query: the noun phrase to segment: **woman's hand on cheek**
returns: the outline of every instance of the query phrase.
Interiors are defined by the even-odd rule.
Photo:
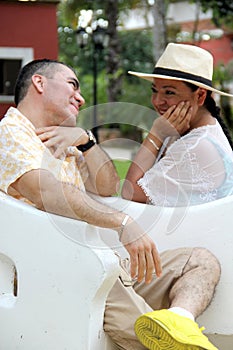
[[[151,133],[158,137],[162,142],[166,137],[170,137],[170,136],[178,138],[183,135],[188,131],[190,127],[190,123],[192,115],[192,107],[190,106],[190,102],[185,102],[183,101],[178,104],[169,107],[165,113],[154,121],[151,131]]]

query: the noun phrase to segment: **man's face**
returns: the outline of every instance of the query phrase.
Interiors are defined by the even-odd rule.
[[[59,66],[59,70],[54,74],[53,78],[45,78],[44,99],[44,108],[48,117],[46,121],[47,126],[55,125],[68,126],[76,126],[76,121],[79,111],[80,107],[85,103],[85,101],[81,94],[78,80],[74,72],[71,69],[61,64]]]

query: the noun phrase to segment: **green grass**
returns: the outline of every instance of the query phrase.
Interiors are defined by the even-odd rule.
[[[126,176],[128,170],[131,163],[131,161],[129,160],[113,160],[113,162],[116,168],[118,174],[121,180],[124,180]]]
[[[120,179],[120,189],[116,195],[120,195],[123,183],[126,176],[128,170],[131,163],[131,161],[129,160],[113,160],[113,162],[116,168],[118,175]]]

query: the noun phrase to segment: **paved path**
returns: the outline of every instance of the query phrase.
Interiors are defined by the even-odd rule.
[[[102,147],[108,154],[109,155],[111,159],[129,160],[132,160],[132,150],[128,149],[119,148],[113,147]]]
[[[111,159],[132,160],[137,149],[138,149],[139,145],[137,142],[131,140],[127,140],[118,138],[119,139],[109,140],[102,143],[101,142],[101,147],[107,152]]]

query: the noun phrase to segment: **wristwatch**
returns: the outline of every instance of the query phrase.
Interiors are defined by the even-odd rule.
[[[85,144],[77,146],[76,146],[79,151],[84,152],[88,150],[92,147],[97,143],[96,140],[95,136],[94,135],[91,130],[85,130],[89,138],[89,141]]]

